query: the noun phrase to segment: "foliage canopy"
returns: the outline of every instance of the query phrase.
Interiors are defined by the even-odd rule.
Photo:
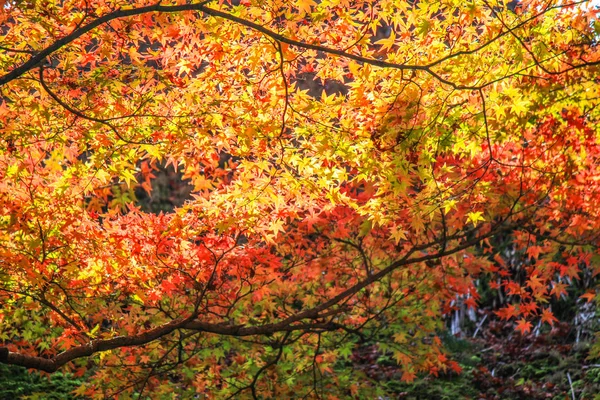
[[[475,308],[478,297],[475,280],[491,275],[492,286],[512,299],[497,314],[527,333],[536,322],[555,323],[547,300],[561,296],[582,271],[598,272],[600,173],[598,11],[587,2],[544,1],[258,0],[224,1],[19,0],[0,2],[0,264],[0,361],[50,372],[63,368],[81,374],[95,364],[93,380],[78,393],[103,398],[151,391],[157,398],[177,390],[218,398],[229,396],[311,397],[356,395],[371,389],[332,369],[350,355],[354,341],[393,337],[393,341],[379,343],[403,368],[403,379],[409,381],[418,373],[459,369],[444,353],[435,332],[458,296]],[[187,202],[169,213],[153,214],[141,209],[136,199],[140,188],[152,195],[152,180],[159,165],[174,166],[194,188]],[[524,260],[518,267],[507,262],[493,238],[505,236]]]

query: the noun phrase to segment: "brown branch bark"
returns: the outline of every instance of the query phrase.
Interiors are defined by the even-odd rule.
[[[166,335],[181,327],[187,321],[184,319],[177,319],[168,323],[134,336],[121,336],[109,339],[101,340],[93,340],[85,344],[72,348],[61,353],[52,358],[46,358],[11,352],[6,348],[0,348],[0,362],[49,372],[54,372],[67,363],[78,358],[88,357],[97,352],[105,351],[121,347],[128,347],[142,345],[148,343]]]
[[[62,107],[69,112],[80,118],[91,121],[99,123],[106,126],[121,140],[126,143],[131,144],[153,144],[149,142],[137,141],[132,141],[125,138],[119,133],[115,126],[106,121],[107,120],[89,116],[66,103],[66,102],[59,98],[59,96],[51,90],[44,79],[44,70],[43,66],[40,66],[39,71],[39,81],[46,93],[56,102]]]

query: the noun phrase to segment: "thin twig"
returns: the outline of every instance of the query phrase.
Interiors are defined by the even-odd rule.
[[[570,385],[572,400],[576,400],[575,395],[575,394],[571,377],[569,372],[567,372],[567,377]]]
[[[473,338],[475,338],[477,335],[480,329],[487,318],[488,315],[486,313],[483,318],[478,324],[476,329],[472,337]]]

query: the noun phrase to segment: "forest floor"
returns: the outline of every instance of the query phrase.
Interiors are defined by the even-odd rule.
[[[492,400],[502,399],[519,400],[549,399],[554,400],[600,400],[600,363],[589,359],[590,342],[575,343],[574,334],[568,324],[557,324],[552,331],[537,335],[532,334],[524,336],[512,331],[507,331],[505,323],[490,324],[477,338],[462,339],[447,335],[444,341],[454,360],[460,363],[463,370],[461,374],[449,373],[438,376],[422,376],[410,384],[399,382],[401,374],[397,367],[379,354],[374,346],[364,348],[354,354],[354,362],[373,380],[385,383],[392,399],[418,400],[422,399],[451,400],[461,399]]]

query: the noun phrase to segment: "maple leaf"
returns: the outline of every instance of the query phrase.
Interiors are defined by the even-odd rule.
[[[567,293],[566,289],[566,285],[559,282],[556,282],[552,284],[552,290],[551,288],[550,294],[555,296],[558,300],[562,295],[566,295]]]
[[[166,295],[169,295],[174,292],[177,287],[176,286],[174,283],[168,280],[163,280],[161,283],[160,287],[162,292]]]
[[[512,304],[509,304],[504,308],[495,312],[496,314],[497,315],[503,319],[507,320],[517,316],[520,315],[520,311]]]
[[[462,371],[462,367],[455,361],[451,361],[453,360],[447,362],[448,366],[454,373],[460,374]]]
[[[541,315],[541,320],[543,323],[547,323],[553,326],[555,322],[559,321],[558,320],[549,308],[544,308]]]
[[[532,323],[524,319],[522,319],[518,321],[516,328],[520,333],[524,335],[525,334],[530,332],[532,327]]]
[[[317,3],[313,0],[295,0],[296,4],[301,12],[300,11],[300,16],[306,15],[311,13],[313,7],[317,6]]]
[[[584,299],[589,303],[593,301],[596,297],[596,292],[594,291],[589,291],[579,297],[583,299]]]
[[[545,292],[546,290],[546,283],[539,279],[537,275],[532,275],[529,279],[527,283],[527,287],[528,285],[532,290],[535,293],[541,292]]]
[[[402,374],[401,381],[409,383],[414,381],[415,380],[417,376],[414,372],[410,371],[403,371]]]
[[[535,302],[531,301],[528,302],[520,303],[519,308],[520,314],[527,317],[528,316],[536,313],[538,306]]]
[[[375,44],[381,45],[381,50],[385,52],[386,51],[392,48],[395,44],[396,39],[396,35],[394,31],[392,30],[389,36],[390,37],[388,37],[384,39],[380,39],[379,41],[375,42]]]
[[[393,335],[393,337],[395,342],[398,343],[405,343],[407,340],[406,334],[403,332],[398,332]]]
[[[539,255],[542,249],[540,246],[529,246],[526,251],[527,255],[532,258],[537,259],[539,258]]]
[[[464,299],[464,304],[468,307],[472,309],[477,309],[477,301],[472,297],[470,297],[465,300]]]
[[[407,240],[407,238],[404,230],[400,229],[402,228],[394,227],[396,228],[393,228],[391,233],[391,237],[394,241],[395,244],[400,244],[398,243],[402,240]]]
[[[320,217],[318,213],[315,212],[315,210],[310,210],[308,214],[304,219],[305,222],[309,231],[313,231],[315,225],[320,225],[322,222],[326,222],[326,219]]]
[[[76,343],[75,339],[71,336],[65,336],[61,338],[60,342],[63,349],[67,350],[75,346],[77,344]]]
[[[151,359],[148,355],[144,354],[140,356],[140,362],[144,364],[150,363]]]
[[[560,265],[559,269],[559,273],[561,277],[567,277],[573,279],[579,279],[579,271],[580,273],[579,267],[577,264],[573,263],[574,264]]]
[[[509,282],[505,282],[505,286],[506,290],[509,295],[521,295],[523,291],[523,289],[520,285],[519,283],[512,281],[507,281]]]
[[[471,212],[467,213],[467,221],[472,223],[474,225],[478,225],[476,224],[480,221],[485,221],[485,219],[483,216],[483,212],[479,211],[475,211],[477,212]]]

